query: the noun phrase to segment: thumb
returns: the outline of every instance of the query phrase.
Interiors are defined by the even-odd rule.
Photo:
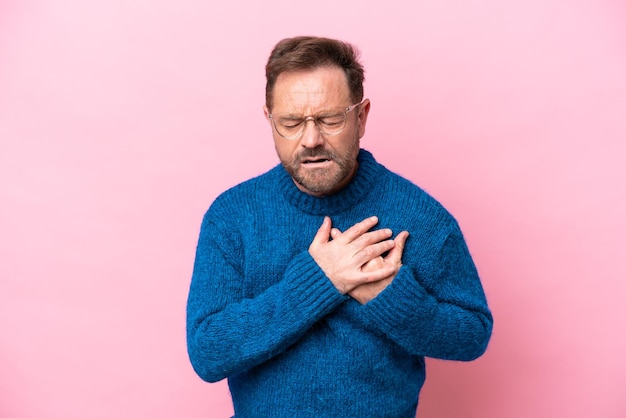
[[[332,224],[330,217],[325,216],[322,224],[318,230],[311,244],[323,244],[329,242]]]
[[[406,241],[409,235],[408,231],[403,231],[398,234],[394,240],[394,246],[389,252],[386,258],[388,261],[398,265],[401,265],[402,256]]]
[[[341,231],[340,230],[336,228],[332,228],[330,232],[330,235],[332,239],[336,239],[337,237],[341,235]]]

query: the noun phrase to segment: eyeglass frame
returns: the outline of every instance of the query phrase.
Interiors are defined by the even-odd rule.
[[[290,140],[296,140],[302,137],[304,133],[308,121],[312,121],[322,135],[329,136],[334,136],[340,134],[345,128],[347,121],[348,117],[348,113],[355,109],[364,103],[368,99],[364,98],[360,102],[349,106],[344,109],[343,112],[345,115],[342,128],[338,131],[333,133],[326,133],[320,128],[318,120],[319,116],[310,115],[303,118],[298,124],[302,123],[302,128],[298,134],[291,136],[286,136],[281,133],[276,126],[276,121],[274,118],[272,113],[268,113],[268,117],[272,122],[273,126],[278,135],[285,139]]]

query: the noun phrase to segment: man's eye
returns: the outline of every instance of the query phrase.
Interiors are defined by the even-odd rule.
[[[320,123],[321,123],[326,126],[330,127],[339,125],[343,123],[343,115],[333,115],[329,116],[325,116],[319,119]]]
[[[302,119],[279,119],[279,124],[283,127],[287,129],[291,129],[296,128],[302,123]]]

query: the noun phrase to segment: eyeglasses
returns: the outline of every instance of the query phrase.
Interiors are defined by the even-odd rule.
[[[294,140],[300,138],[304,133],[306,122],[313,121],[322,135],[332,136],[341,133],[345,127],[348,114],[350,112],[365,102],[365,99],[359,103],[343,108],[339,108],[326,110],[317,115],[302,117],[291,114],[280,114],[276,115],[270,114],[269,117],[272,121],[276,132],[282,137],[289,140]]]

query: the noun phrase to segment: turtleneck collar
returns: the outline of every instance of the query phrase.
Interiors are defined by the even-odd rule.
[[[375,160],[372,154],[365,150],[361,149],[357,158],[358,162],[358,168],[351,182],[344,188],[338,192],[329,196],[319,197],[313,196],[301,191],[294,183],[292,178],[280,164],[276,169],[279,174],[279,187],[286,200],[292,205],[309,214],[316,215],[332,215],[343,211],[355,205],[363,199],[371,190],[377,178],[379,171],[383,168]]]

